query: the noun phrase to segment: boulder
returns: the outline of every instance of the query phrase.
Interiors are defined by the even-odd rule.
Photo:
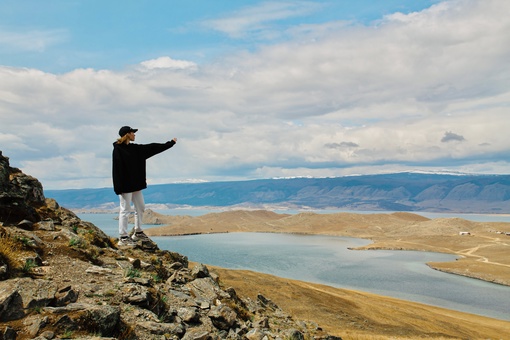
[[[215,327],[221,330],[228,330],[233,327],[237,324],[237,315],[234,310],[229,307],[225,305],[218,305],[220,306],[215,306],[209,311],[208,315]]]
[[[41,219],[36,209],[45,204],[45,199],[41,183],[35,178],[24,174],[19,169],[10,167],[8,158],[3,156],[0,150],[0,220],[6,225],[16,224],[23,220],[27,220],[33,222],[37,222]]]
[[[0,322],[19,319],[25,316],[23,305],[23,300],[18,290],[17,283],[14,281],[10,280],[0,282]]]
[[[75,329],[79,328],[86,329],[91,333],[99,333],[105,336],[115,336],[118,332],[121,320],[120,316],[121,312],[119,306],[100,305],[96,305],[84,303],[72,303],[64,307],[46,307],[44,310],[57,315],[62,315],[55,324],[58,328],[71,329]]]

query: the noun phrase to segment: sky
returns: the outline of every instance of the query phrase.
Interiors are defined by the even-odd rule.
[[[510,0],[324,0],[304,1],[108,0],[1,0],[0,5],[0,149],[11,165],[40,180],[45,189],[98,188],[111,187],[111,152],[121,126],[127,125],[138,129],[135,143],[162,143],[178,137],[175,147],[146,161],[148,185],[181,182],[230,181],[290,177],[332,177],[412,171],[445,171],[482,174],[506,174],[510,173]]]

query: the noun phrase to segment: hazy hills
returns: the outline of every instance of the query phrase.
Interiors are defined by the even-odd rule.
[[[417,211],[480,213],[510,213],[510,175],[462,175],[419,173],[396,173],[394,174],[369,175],[329,178],[299,178],[220,182],[166,184],[162,185],[150,185],[144,192],[146,203],[174,205],[205,206],[231,206],[258,207],[277,206],[321,208],[336,208],[354,210]],[[118,199],[111,188],[99,188],[101,189],[45,190],[45,196],[54,198],[64,206],[70,208],[95,208],[106,207],[110,204],[117,204]]]

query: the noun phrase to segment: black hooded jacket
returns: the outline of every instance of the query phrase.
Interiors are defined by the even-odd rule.
[[[117,144],[117,142],[113,143],[112,164],[112,174],[114,190],[117,195],[138,191],[147,188],[146,177],[146,159],[147,159],[172,147],[176,142],[172,140],[165,143],[137,144],[133,143],[125,144]]]

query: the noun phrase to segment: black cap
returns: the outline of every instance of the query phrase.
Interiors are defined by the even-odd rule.
[[[134,129],[128,126],[124,126],[119,129],[119,134],[122,138],[125,134],[132,132],[137,132],[138,130],[139,129]]]

